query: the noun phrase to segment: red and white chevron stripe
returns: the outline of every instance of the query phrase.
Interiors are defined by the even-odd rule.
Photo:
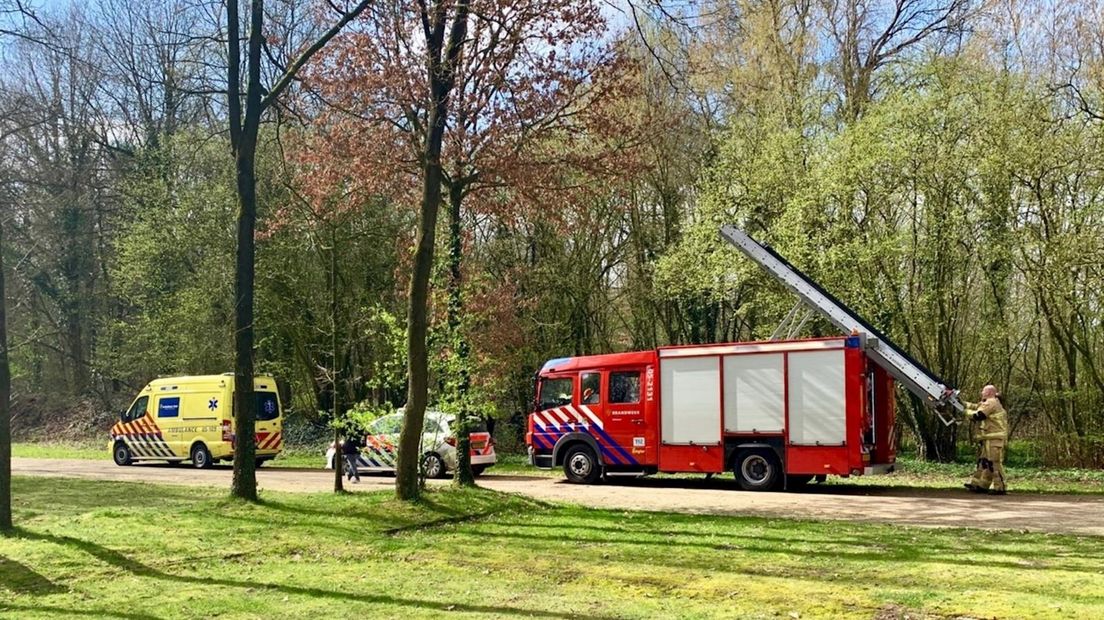
[[[565,425],[574,425],[578,424],[600,428],[604,428],[604,424],[601,418],[585,405],[581,405],[577,410],[572,404],[533,413],[535,423],[543,429],[550,427],[559,427]]]

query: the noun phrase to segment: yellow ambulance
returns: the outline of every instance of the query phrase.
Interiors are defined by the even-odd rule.
[[[235,378],[231,372],[221,375],[171,377],[155,379],[143,388],[128,409],[120,414],[119,420],[110,430],[110,448],[116,465],[129,465],[136,461],[166,461],[177,463],[188,460],[197,468],[208,468],[218,461],[232,460],[235,442],[233,423],[233,398]],[[282,450],[282,405],[276,379],[267,375],[257,375],[254,380],[256,404],[256,424],[255,433],[257,466],[275,457]]]

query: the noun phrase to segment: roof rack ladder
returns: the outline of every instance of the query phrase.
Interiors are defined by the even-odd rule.
[[[934,409],[943,423],[948,426],[956,422],[953,413],[949,415],[943,412],[949,407],[959,411],[965,410],[958,397],[958,391],[949,389],[936,375],[911,357],[889,339],[768,246],[761,244],[746,233],[730,224],[720,228],[721,236],[758,264],[799,297],[801,304],[817,310],[845,334],[857,334],[864,338],[869,357],[901,383],[927,405]],[[796,305],[783,322],[793,324],[798,310]]]

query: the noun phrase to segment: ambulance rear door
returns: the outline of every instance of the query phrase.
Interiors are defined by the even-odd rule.
[[[270,453],[279,451],[282,447],[282,415],[281,406],[274,379],[267,378],[255,380],[255,396],[256,407],[255,411],[256,419],[255,423],[256,451],[260,453]]]

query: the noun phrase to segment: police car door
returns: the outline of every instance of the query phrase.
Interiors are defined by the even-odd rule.
[[[402,426],[403,414],[392,414],[378,419],[369,426],[359,461],[363,467],[376,470],[393,470],[396,465],[396,447]]]

